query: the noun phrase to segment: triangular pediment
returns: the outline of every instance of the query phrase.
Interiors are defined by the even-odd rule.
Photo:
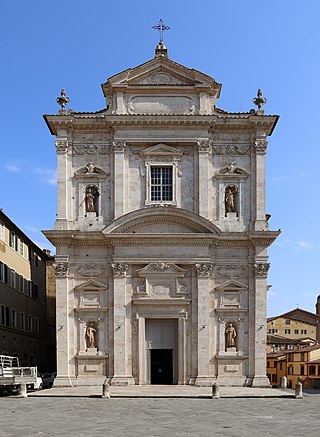
[[[126,88],[146,87],[182,87],[196,87],[201,89],[205,88],[212,91],[219,96],[221,87],[221,84],[218,83],[211,77],[194,69],[188,68],[167,58],[158,57],[148,61],[132,69],[128,69],[109,78],[107,82],[103,83],[102,87],[105,95],[112,88],[119,90],[122,86]]]
[[[216,287],[217,289],[222,290],[226,290],[239,291],[245,289],[249,288],[248,287],[240,282],[235,280],[228,280]]]
[[[149,147],[144,150],[140,153],[146,156],[178,156],[176,155],[181,156],[183,153],[178,149],[174,147],[170,146],[167,145],[163,143],[159,143],[159,144]]]
[[[107,286],[94,280],[89,280],[75,287],[75,290],[78,291],[97,291],[104,290],[108,288]]]

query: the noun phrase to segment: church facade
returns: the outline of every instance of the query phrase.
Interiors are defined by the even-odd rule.
[[[263,114],[261,92],[255,100],[259,109],[243,113],[230,113],[217,108],[221,87],[212,77],[169,60],[164,44],[159,42],[154,58],[141,65],[112,76],[102,86],[107,108],[96,112],[74,112],[65,108],[68,99],[63,91],[57,101],[62,107],[57,115],[44,115],[45,120],[55,139],[58,164],[58,207],[54,230],[43,231],[56,248],[57,350],[57,386],[102,384],[107,377],[110,384],[186,384],[202,386],[218,382],[222,385],[269,386],[266,374],[266,317],[268,258],[267,249],[280,232],[269,230],[265,206],[265,164],[268,138],[279,117]]]

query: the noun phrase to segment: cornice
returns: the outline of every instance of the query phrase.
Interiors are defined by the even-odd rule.
[[[44,118],[52,134],[57,135],[58,129],[77,130],[82,130],[107,132],[111,133],[115,127],[122,126],[198,126],[208,127],[215,130],[263,129],[267,135],[271,134],[280,116],[272,115],[256,116],[249,113],[230,113],[207,115],[186,115],[170,114],[162,115],[156,114],[126,115],[108,114],[102,112],[100,113],[72,113],[65,115],[44,115]]]

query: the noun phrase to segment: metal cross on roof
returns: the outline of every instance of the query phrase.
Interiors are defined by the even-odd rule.
[[[170,29],[170,27],[164,24],[163,20],[161,19],[160,19],[158,24],[153,26],[153,29],[158,30],[159,30],[160,34],[160,42],[163,42],[163,32]]]

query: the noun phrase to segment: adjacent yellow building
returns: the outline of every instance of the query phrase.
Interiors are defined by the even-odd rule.
[[[53,354],[48,354],[47,348],[48,342],[52,344],[52,329],[48,333],[47,318],[46,263],[52,259],[47,252],[42,250],[27,237],[4,213],[0,209],[0,354],[18,357],[22,365],[37,365],[41,371],[53,371],[55,364]],[[55,298],[51,298],[49,303],[51,307],[55,305]]]

